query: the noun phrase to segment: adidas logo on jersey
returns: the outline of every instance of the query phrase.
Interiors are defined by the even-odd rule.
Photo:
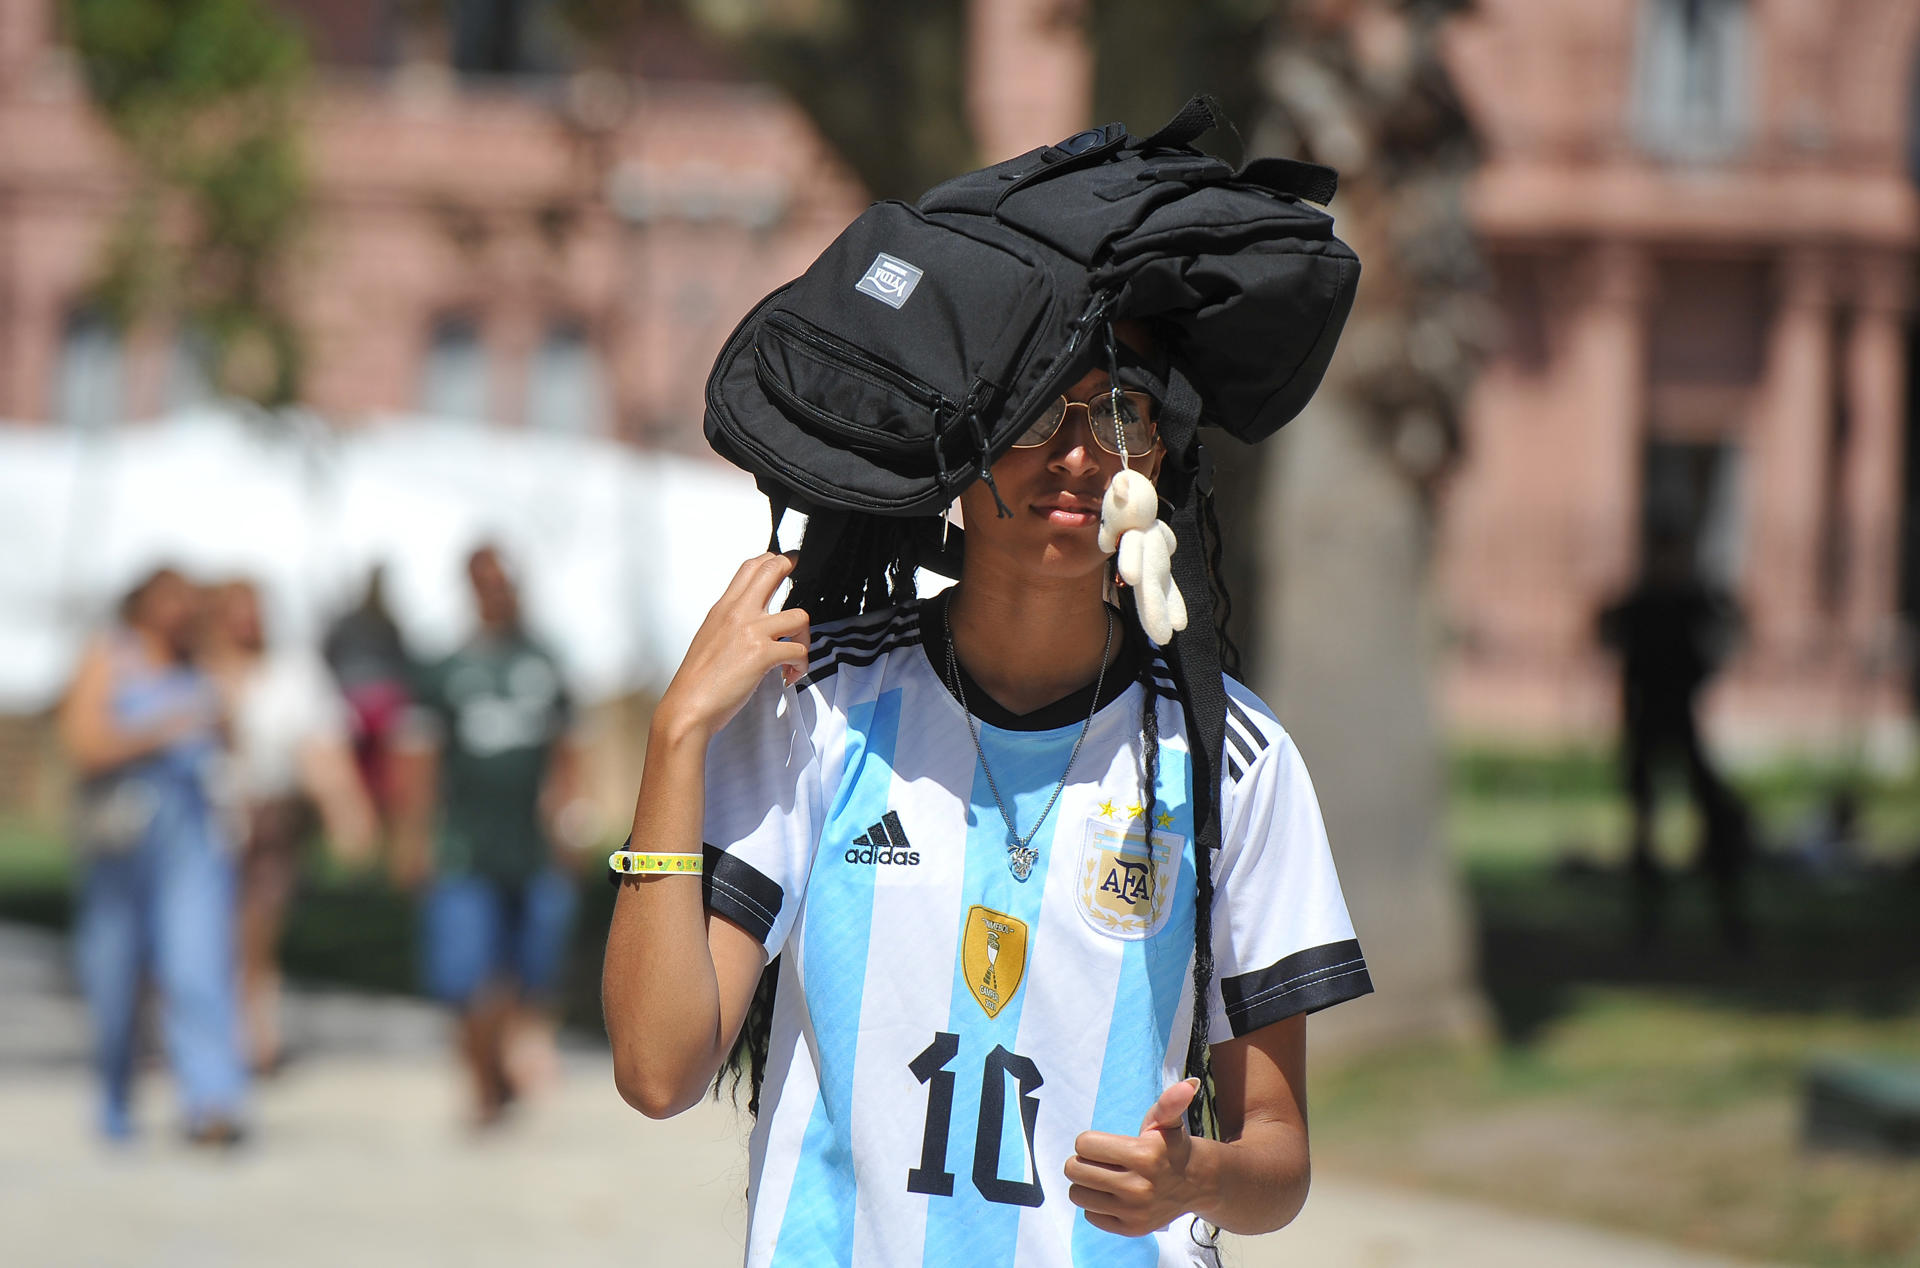
[[[909,842],[896,812],[888,811],[881,821],[871,826],[869,830],[854,840],[844,856],[847,863],[875,865],[891,864],[916,865],[920,862],[920,853],[909,848]]]

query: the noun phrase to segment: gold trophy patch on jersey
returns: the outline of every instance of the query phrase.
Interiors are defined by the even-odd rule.
[[[962,970],[970,990],[989,1018],[993,1018],[1017,992],[1023,978],[1028,946],[1028,926],[1019,919],[980,905],[973,905],[967,913],[962,940]]]
[[[1143,825],[1111,823],[1100,817],[1088,821],[1082,847],[1077,887],[1078,906],[1089,923],[1100,932],[1127,940],[1145,939],[1160,930],[1168,916],[1178,874],[1176,861],[1183,852],[1184,838],[1164,831],[1153,831],[1150,841]]]

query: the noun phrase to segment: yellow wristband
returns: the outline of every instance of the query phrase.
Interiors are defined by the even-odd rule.
[[[622,850],[609,855],[608,864],[612,871],[625,874],[659,873],[702,874],[704,870],[704,859],[702,854],[650,853]]]

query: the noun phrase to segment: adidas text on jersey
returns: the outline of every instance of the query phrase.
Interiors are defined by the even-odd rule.
[[[909,849],[909,843],[896,812],[888,811],[879,822],[874,824],[864,833],[854,839],[844,856],[847,863],[875,865],[895,864],[904,865],[917,865],[920,861],[920,853]]]

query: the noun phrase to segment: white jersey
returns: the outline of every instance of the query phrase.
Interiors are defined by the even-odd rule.
[[[793,689],[772,676],[710,746],[705,819],[708,904],[781,956],[770,1055],[750,1157],[749,1266],[910,1268],[1205,1264],[1186,1217],[1151,1238],[1129,1239],[1098,1231],[1068,1199],[1063,1167],[1083,1129],[1133,1134],[1164,1088],[1183,1077],[1191,1024],[1194,892],[1189,745],[1168,667],[1153,659],[1160,753],[1151,835],[1142,820],[1142,691],[1137,679],[1099,707],[1058,801],[1031,840],[1038,856],[1024,882],[1008,867],[1008,832],[957,701],[943,683],[944,638],[938,599],[817,628],[807,676]],[[1305,768],[1285,732],[1252,693],[1230,681],[1221,847],[1213,862],[1211,1040],[1217,1042],[1371,991]],[[1023,835],[1031,830],[1063,774],[1093,698],[1089,688],[1072,708],[978,726],[988,766]],[[992,703],[970,688],[976,717]]]

